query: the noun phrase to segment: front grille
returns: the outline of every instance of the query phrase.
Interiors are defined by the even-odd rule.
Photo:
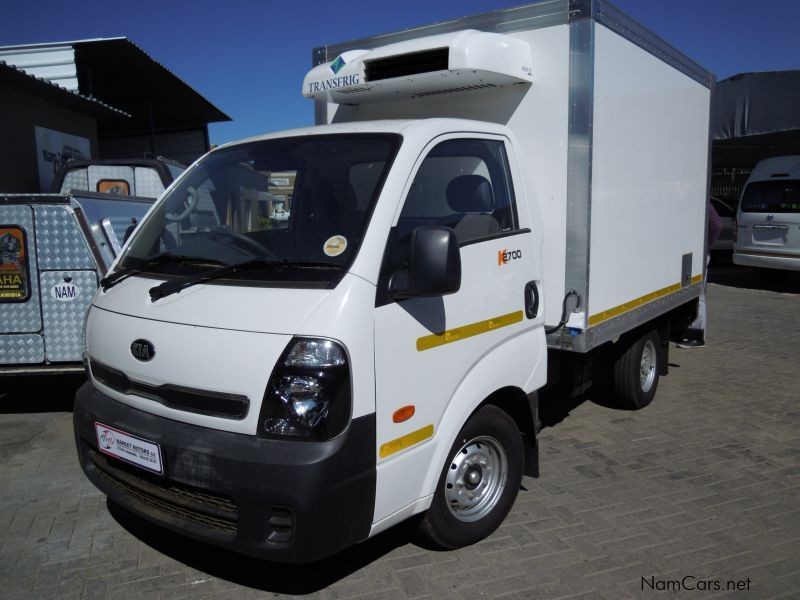
[[[165,515],[187,523],[202,526],[206,534],[222,540],[232,540],[237,534],[238,512],[237,506],[232,498],[222,495],[177,483],[154,475],[150,475],[117,459],[102,454],[87,445],[87,455],[103,480],[121,491],[127,496],[144,503],[156,516]]]
[[[168,384],[157,386],[132,380],[123,372],[103,364],[91,358],[89,362],[91,373],[97,381],[122,394],[134,394],[160,403],[171,408],[205,415],[240,420],[246,417],[249,407],[249,399],[245,396],[189,388]]]
[[[433,72],[448,70],[449,66],[449,47],[435,49],[364,61],[365,75],[365,81],[369,82]]]

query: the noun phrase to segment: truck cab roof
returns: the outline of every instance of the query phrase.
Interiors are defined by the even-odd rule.
[[[248,138],[220,146],[222,148],[240,144],[271,139],[309,135],[329,135],[351,133],[394,133],[409,137],[423,136],[429,138],[453,132],[467,132],[471,131],[509,136],[509,130],[506,126],[485,121],[451,118],[427,118],[425,119],[390,119],[339,123],[292,129]]]

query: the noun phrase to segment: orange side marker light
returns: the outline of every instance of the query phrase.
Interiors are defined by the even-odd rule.
[[[396,410],[393,414],[392,419],[394,423],[401,423],[406,421],[410,419],[415,413],[415,405],[407,405]]]

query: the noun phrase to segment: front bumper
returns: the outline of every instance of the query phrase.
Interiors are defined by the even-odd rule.
[[[86,476],[111,499],[134,513],[179,533],[249,555],[281,562],[312,562],[368,538],[373,516],[375,495],[375,414],[354,419],[342,435],[326,443],[269,440],[247,435],[213,430],[168,419],[128,407],[102,394],[87,381],[76,394],[74,422],[79,459]],[[95,429],[96,420],[160,445],[165,475],[156,475],[98,452]]]

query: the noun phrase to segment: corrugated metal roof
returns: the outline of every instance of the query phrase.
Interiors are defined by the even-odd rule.
[[[172,71],[156,60],[138,45],[126,37],[111,37],[33,44],[6,46],[0,47],[0,59],[36,77],[50,81],[70,90],[92,94],[94,90],[86,89],[86,83],[79,80],[78,71],[84,61],[82,53],[96,62],[99,51],[119,52],[140,61],[144,58],[145,63],[149,63],[167,79],[173,80],[173,88],[182,88],[183,101],[190,105],[209,122],[230,120],[229,116],[222,112]],[[137,69],[129,73],[132,87],[136,87]],[[118,98],[110,96],[105,99],[114,102],[119,102]],[[125,46],[135,52],[125,54]],[[106,96],[98,92],[98,96]]]
[[[75,58],[75,52],[72,46],[59,44],[29,48],[0,48],[0,60],[21,70],[32,76],[49,81],[71,91],[77,92],[79,88]]]
[[[79,86],[74,44],[85,43],[102,42],[112,40],[125,40],[121,36],[112,38],[98,38],[68,41],[4,46],[0,46],[0,60],[38,78],[53,82],[66,89],[78,92]]]
[[[103,102],[93,97],[83,95],[42,77],[38,77],[12,64],[7,64],[4,60],[0,60],[0,80],[8,82],[20,88],[49,95],[49,99],[55,102],[84,113],[104,115],[110,115],[129,118],[130,114]]]

